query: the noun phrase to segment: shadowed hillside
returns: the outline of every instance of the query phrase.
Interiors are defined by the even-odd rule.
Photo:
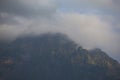
[[[84,49],[71,40],[66,36],[58,33],[59,34],[44,34],[39,36],[29,37],[23,37],[19,38],[14,41],[10,43],[5,44],[1,43],[0,48],[0,80],[120,80],[120,64],[115,60],[108,56],[106,53],[99,49],[88,50]]]

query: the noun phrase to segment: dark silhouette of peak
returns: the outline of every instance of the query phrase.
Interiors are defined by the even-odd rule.
[[[103,51],[97,48],[92,50],[88,50],[84,49],[80,46],[79,46],[69,38],[66,35],[58,33],[55,34],[49,33],[45,34],[44,34],[37,36],[27,36],[21,37],[10,43],[0,48],[0,80],[120,80],[120,64],[115,60],[110,57]]]

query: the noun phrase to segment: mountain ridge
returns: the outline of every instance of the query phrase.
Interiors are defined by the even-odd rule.
[[[120,72],[120,64],[115,60],[108,56],[106,53],[99,49],[89,50],[84,49],[76,44],[76,43],[69,38],[65,35],[59,33],[55,34],[53,34],[47,33],[49,34],[44,34],[39,36],[31,37],[23,37],[19,38],[5,46],[0,49],[0,69],[0,77],[4,79],[2,80],[40,80],[38,79],[46,80],[50,80],[48,79],[55,80],[81,80],[79,79],[86,80],[120,80],[120,76],[119,78]]]

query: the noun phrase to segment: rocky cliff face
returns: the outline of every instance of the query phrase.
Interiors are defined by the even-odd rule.
[[[120,64],[115,60],[110,57],[104,52],[99,49],[87,50],[80,47],[72,41],[66,36],[61,34],[44,34],[40,36],[29,37],[25,37],[19,38],[14,41],[10,43],[5,44],[1,44],[0,49],[0,80],[120,80]]]

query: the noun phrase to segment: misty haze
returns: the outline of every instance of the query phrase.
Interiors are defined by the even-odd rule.
[[[120,80],[120,22],[120,1],[118,0],[1,0],[0,3],[0,80]]]

